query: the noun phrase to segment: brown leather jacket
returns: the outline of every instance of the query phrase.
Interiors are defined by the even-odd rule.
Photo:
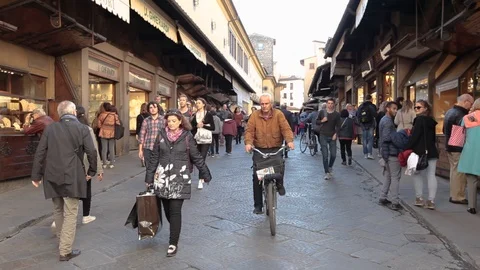
[[[120,122],[117,114],[112,112],[104,112],[99,115],[97,122],[98,120],[98,127],[100,130],[99,137],[101,138],[110,139],[114,138],[115,130],[115,124],[120,125]]]
[[[270,148],[281,147],[284,140],[288,143],[293,142],[294,138],[293,133],[290,126],[283,113],[277,109],[273,109],[273,113],[272,117],[266,120],[261,115],[261,109],[252,113],[249,119],[245,136],[245,143],[246,145],[250,144],[258,148]]]

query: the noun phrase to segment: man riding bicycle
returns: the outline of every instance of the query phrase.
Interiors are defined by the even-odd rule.
[[[253,147],[257,148],[264,153],[274,153],[281,149],[284,139],[291,150],[294,150],[294,138],[292,130],[282,111],[273,108],[273,100],[270,94],[262,94],[260,97],[261,110],[254,111],[250,117],[245,135],[245,150],[250,153]],[[262,160],[262,156],[258,152],[253,152],[253,161],[254,169],[253,174],[254,214],[263,214],[263,208],[262,187],[256,174],[255,165]],[[286,192],[283,184],[283,179],[277,179],[277,190],[282,197]],[[281,159],[280,155],[271,157]]]

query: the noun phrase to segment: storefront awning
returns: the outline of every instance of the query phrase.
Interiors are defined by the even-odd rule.
[[[131,0],[131,8],[137,13],[146,21],[166,35],[170,39],[176,43],[178,43],[177,34],[177,28],[173,20],[166,15],[160,8],[150,0]]]
[[[98,5],[103,7],[105,9],[117,16],[128,23],[130,22],[130,9],[129,0],[91,0],[94,2]]]
[[[181,27],[178,28],[178,29],[182,43],[197,59],[206,65],[207,64],[207,60],[206,53],[205,49],[196,41]]]
[[[415,70],[410,77],[407,82],[407,85],[411,85],[428,78],[429,73],[432,69],[435,63],[436,63],[440,56],[440,54],[437,54],[417,66]]]
[[[476,51],[476,52],[465,55],[456,60],[450,67],[447,71],[436,84],[436,93],[438,94],[445,91],[458,87],[460,77],[480,58],[480,51]]]

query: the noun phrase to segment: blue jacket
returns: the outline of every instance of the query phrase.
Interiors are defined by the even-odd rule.
[[[406,149],[407,145],[408,145],[409,137],[406,131],[405,130],[401,130],[397,132],[396,132],[391,135],[392,142],[396,147],[402,151]]]
[[[392,156],[397,157],[402,150],[396,146],[393,142],[393,137],[395,137],[396,129],[392,118],[387,115],[381,119],[379,126],[379,130],[380,134],[379,139],[379,144],[382,157],[384,160],[388,160],[388,157]]]

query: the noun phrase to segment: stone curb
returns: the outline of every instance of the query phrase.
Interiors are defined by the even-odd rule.
[[[402,207],[421,223],[421,224],[427,228],[435,234],[446,246],[454,258],[461,259],[469,264],[470,269],[480,269],[480,268],[475,261],[467,252],[463,252],[457,245],[441,233],[426,219],[413,207],[406,202],[400,198],[400,203]],[[352,159],[361,169],[369,175],[376,181],[380,184],[383,184],[383,182],[370,172],[355,159]],[[468,267],[464,269],[469,269]]]
[[[24,229],[39,223],[40,222],[52,216],[53,216],[53,212],[48,214],[33,218],[32,219],[17,226],[5,233],[1,233],[0,236],[0,243],[14,236],[19,233]],[[121,184],[144,173],[144,171],[143,171],[139,173],[125,178],[113,183],[106,187],[94,193],[92,193],[92,197],[93,197],[101,193],[103,193],[115,187],[116,186]]]

